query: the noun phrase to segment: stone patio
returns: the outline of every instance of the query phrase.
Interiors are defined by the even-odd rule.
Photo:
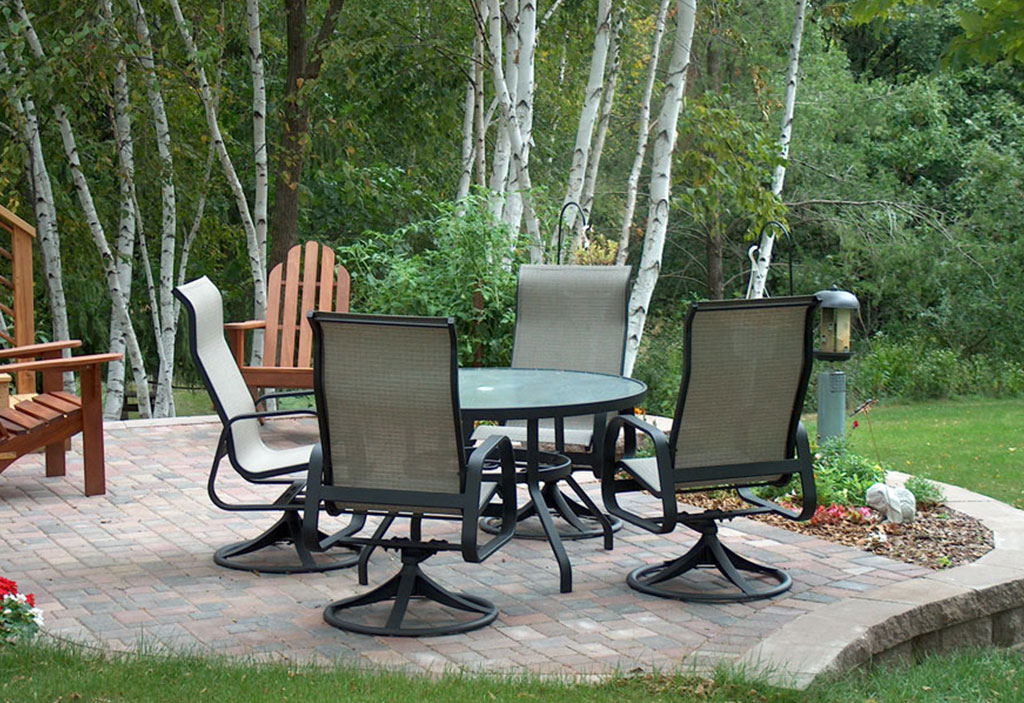
[[[598,539],[565,543],[575,575],[573,593],[559,594],[556,563],[546,542],[515,539],[481,565],[464,564],[456,554],[442,554],[428,561],[425,570],[445,585],[493,600],[502,612],[493,626],[461,635],[415,639],[375,637],[342,632],[324,624],[320,611],[327,602],[361,592],[354,569],[308,575],[260,575],[216,567],[210,555],[219,546],[258,534],[276,518],[268,513],[221,512],[206,497],[206,478],[221,424],[212,417],[106,423],[107,495],[85,498],[78,443],[69,455],[67,477],[45,478],[41,455],[25,457],[0,476],[0,574],[17,581],[23,591],[34,592],[45,615],[47,633],[123,650],[140,646],[265,658],[381,666],[417,672],[456,670],[572,675],[599,675],[637,671],[702,670],[723,661],[767,666],[788,685],[803,685],[824,671],[968,643],[1015,644],[1024,634],[1024,513],[978,495],[948,486],[951,507],[983,519],[996,533],[996,550],[974,564],[938,573],[740,518],[722,527],[722,539],[740,552],[790,571],[795,586],[771,601],[727,605],[683,603],[641,595],[626,587],[625,574],[636,567],[681,554],[695,537],[683,529],[669,536],[651,535],[627,525],[616,536],[614,551],[603,551]],[[277,421],[267,425],[281,443],[312,441],[317,430],[311,422]],[[397,571],[395,553],[376,552],[370,566],[371,585]],[[228,493],[238,498],[251,497],[251,489],[226,471]],[[592,480],[585,484],[596,498],[598,485]]]

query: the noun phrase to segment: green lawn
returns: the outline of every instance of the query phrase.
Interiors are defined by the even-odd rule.
[[[212,657],[131,655],[115,657],[73,647],[43,643],[0,647],[0,701],[6,703],[71,701],[114,703],[177,703],[199,701],[251,703],[298,701],[305,703],[387,702],[458,703],[549,701],[560,703],[915,703],[987,703],[1020,701],[1024,692],[1024,652],[982,650],[932,658],[915,667],[896,671],[854,672],[835,680],[818,682],[805,692],[781,689],[758,682],[756,678],[719,673],[712,678],[682,675],[625,674],[597,682],[582,683],[533,677],[502,678],[451,674],[432,678],[393,673],[357,671],[344,667],[305,667],[286,664],[246,665]]]
[[[913,404],[890,404],[882,402],[868,412],[856,415],[859,427],[847,430],[847,439],[852,449],[861,455],[879,460],[893,469],[960,486],[990,496],[1019,508],[1024,508],[1024,399],[997,400],[987,399],[965,399]]]

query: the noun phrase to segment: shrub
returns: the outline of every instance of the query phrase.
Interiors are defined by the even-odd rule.
[[[850,451],[843,440],[832,437],[814,451],[814,470],[817,501],[820,506],[839,506],[843,508],[856,508],[865,505],[866,490],[875,483],[886,481],[886,470],[882,465]],[[784,486],[768,486],[757,490],[761,495],[774,499],[792,498],[798,503],[802,498],[799,481],[795,479]]]
[[[487,366],[506,366],[510,360],[514,322],[517,272],[525,252],[506,225],[493,220],[483,198],[470,198],[465,201],[440,205],[435,219],[415,223],[391,233],[368,233],[362,240],[339,251],[339,258],[345,262],[353,278],[353,310],[386,314],[455,317],[460,347],[460,363],[466,367],[478,361]]]
[[[945,500],[945,494],[941,487],[931,481],[919,476],[912,476],[905,482],[905,488],[913,494],[918,508],[925,507],[932,507],[943,504]]]

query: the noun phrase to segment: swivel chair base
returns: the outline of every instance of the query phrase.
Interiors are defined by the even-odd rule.
[[[445,635],[465,632],[486,626],[496,619],[498,611],[495,605],[486,599],[471,595],[454,593],[442,587],[421,570],[420,563],[433,554],[430,550],[406,548],[402,550],[402,567],[398,574],[374,589],[364,594],[331,603],[324,610],[324,620],[333,627],[363,634],[412,637]],[[477,617],[466,620],[453,619],[448,622],[415,626],[403,626],[412,599],[428,600],[453,610],[477,614]],[[344,611],[392,600],[394,603],[384,625],[375,625],[342,617]]]
[[[284,511],[281,518],[268,529],[255,538],[231,544],[217,550],[214,555],[214,562],[220,566],[233,569],[252,572],[290,574],[295,573],[316,573],[351,567],[357,564],[358,554],[348,551],[343,554],[333,555],[329,552],[314,554],[307,549],[301,537],[301,519],[295,510]],[[290,558],[284,557],[270,561],[257,561],[242,558],[263,549],[284,543],[290,543],[294,546],[295,554]],[[322,540],[327,538],[326,534],[320,532],[318,537]]]
[[[787,572],[750,561],[721,544],[717,534],[717,523],[711,522],[693,527],[703,533],[697,543],[683,556],[660,564],[638,568],[628,575],[627,582],[630,587],[643,593],[660,597],[693,602],[742,602],[770,598],[787,591],[793,583]],[[714,567],[739,590],[679,590],[661,585],[693,569]],[[775,580],[776,584],[764,587],[762,580],[754,582],[743,576],[741,572],[763,575]]]

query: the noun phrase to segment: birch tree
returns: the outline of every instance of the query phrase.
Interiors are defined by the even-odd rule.
[[[219,125],[216,100],[199,56],[198,48],[185,19],[178,0],[169,0],[179,32],[185,45],[187,55],[194,69],[209,131],[223,172],[230,186],[246,237],[248,261],[254,287],[253,309],[254,317],[261,319],[265,317],[267,301],[266,270],[266,214],[267,182],[258,178],[254,196],[254,206],[252,212],[246,194],[225,144]],[[265,131],[262,127],[265,119],[265,89],[262,79],[262,53],[259,43],[258,0],[247,0],[250,31],[249,46],[251,65],[259,67],[259,77],[253,76],[253,92],[254,156],[266,153]],[[259,364],[262,356],[262,345],[258,340],[252,346],[252,364]]]
[[[663,39],[670,0],[660,0],[652,41],[647,77],[640,108],[637,145],[631,169],[627,181],[623,219],[615,262],[620,265],[625,264],[628,256],[635,208],[641,172],[646,156],[650,127],[650,114],[653,91],[656,79],[662,39]]]
[[[775,196],[780,197],[784,184],[786,167],[790,146],[796,94],[799,62],[807,0],[796,0],[795,9],[788,60],[786,86],[779,140],[779,153],[781,161],[774,170],[771,189]],[[760,298],[764,296],[775,237],[771,230],[765,230],[756,248],[756,258],[753,262],[746,298]]]
[[[128,113],[129,97],[126,60],[122,55],[114,61],[113,125],[116,149],[119,163],[119,219],[115,247],[114,267],[120,288],[126,301],[131,299],[134,247],[141,217],[136,211],[133,189],[135,174],[134,151],[130,117]],[[122,359],[109,364],[107,370],[107,392],[104,402],[104,418],[109,419],[120,419],[126,388],[125,365]],[[112,312],[109,327],[109,346],[111,352],[124,354],[127,344],[123,318],[117,314],[112,303]],[[104,0],[100,8],[109,27],[113,22],[111,0]],[[108,35],[108,42],[116,50],[116,41]]]
[[[540,239],[539,224],[532,206],[530,191],[531,185],[528,164],[523,158],[524,150],[523,135],[500,56],[500,47],[502,35],[501,16],[497,0],[488,0],[488,44],[491,57],[495,88],[504,126],[504,132],[508,137],[511,168],[515,175],[517,186],[516,194],[522,198],[523,214],[531,244],[531,261],[540,261],[543,252]]]
[[[132,364],[139,402],[140,412],[145,418],[150,416],[150,407],[147,375],[144,362],[115,265],[115,258],[109,247],[103,225],[99,217],[88,181],[83,170],[72,125],[65,105],[58,101],[54,108],[65,153],[71,172],[75,190],[93,240],[99,252],[109,293],[115,308],[114,312],[124,330],[128,355]],[[13,6],[28,45],[36,59],[45,61],[46,56],[38,36],[29,18],[22,0],[11,0]]]
[[[630,375],[638,353],[649,305],[660,270],[668,222],[671,187],[671,168],[677,133],[677,124],[685,91],[696,12],[696,0],[676,0],[676,29],[662,104],[652,154],[649,210],[641,260],[629,302],[629,317],[624,375]]]
[[[604,86],[605,69],[610,41],[612,0],[599,0],[594,45],[589,74],[583,104],[578,122],[576,136],[568,178],[566,193],[563,199],[563,207],[570,202],[580,203],[583,187],[592,141],[594,128],[597,118]],[[571,232],[575,221],[576,211],[570,208],[567,224]],[[581,231],[573,236],[571,252],[578,247],[582,236]],[[552,245],[555,244],[556,233],[552,233]]]
[[[616,14],[616,20],[611,32],[609,53],[612,59],[605,78],[602,96],[600,115],[598,119],[590,157],[587,163],[580,203],[587,222],[592,221],[592,211],[595,189],[605,142],[611,121],[611,116],[618,79],[621,57],[620,39],[625,19],[625,6],[623,5]]]
[[[19,95],[12,84],[9,94],[9,99],[18,117],[21,136],[27,152],[33,195],[33,207],[36,223],[37,236],[40,246],[42,267],[47,289],[53,336],[54,340],[66,340],[70,337],[64,288],[58,224],[51,179],[43,150],[37,111],[32,95],[26,91]],[[12,74],[4,53],[0,50],[0,73]]]

